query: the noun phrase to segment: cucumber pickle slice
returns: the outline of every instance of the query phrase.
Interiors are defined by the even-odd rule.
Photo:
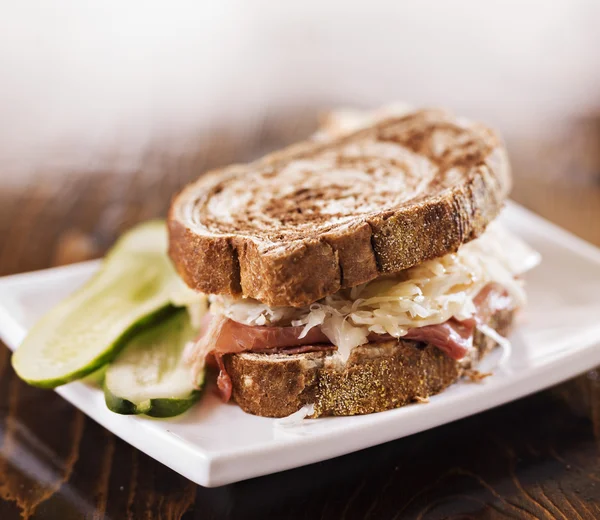
[[[196,402],[200,394],[192,383],[189,366],[183,359],[183,351],[187,343],[193,340],[196,332],[191,325],[189,315],[183,310],[136,335],[107,367],[104,382],[105,401],[109,409],[120,414],[144,414],[156,417],[168,417],[181,414]],[[203,381],[198,381],[196,386],[200,387]]]
[[[106,257],[100,269],[87,284],[56,306],[36,323],[13,356],[12,363],[17,374],[28,383],[42,388],[52,388],[86,376],[110,361],[125,343],[150,324],[157,322],[176,311],[171,304],[171,292],[181,283],[167,255],[167,234],[164,221],[152,221],[140,225],[123,235]]]

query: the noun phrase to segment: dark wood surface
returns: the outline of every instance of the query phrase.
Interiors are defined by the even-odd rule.
[[[7,347],[0,345],[0,520],[20,518],[49,519],[108,518],[218,519],[222,518],[377,519],[506,518],[587,519],[600,518],[600,370],[594,370],[558,386],[488,412],[440,428],[329,461],[216,489],[199,487],[115,437],[52,392],[29,387],[14,376]],[[148,158],[151,165],[130,176],[107,172],[59,177],[42,171],[26,187],[10,188],[0,182],[0,276],[76,261],[102,254],[122,231],[138,221],[165,214],[172,193],[206,168],[255,154],[260,142],[232,146],[218,136],[202,148],[207,151],[181,159]],[[542,175],[518,175],[513,198],[586,239],[600,245],[600,186],[544,180]]]

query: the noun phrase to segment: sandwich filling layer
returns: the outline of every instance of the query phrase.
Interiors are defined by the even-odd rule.
[[[539,255],[498,223],[494,221],[480,237],[462,246],[459,251],[424,263],[396,274],[381,277],[366,284],[342,290],[305,308],[269,307],[255,300],[212,296],[209,313],[204,315],[200,338],[188,348],[186,355],[195,372],[202,369],[208,359],[215,361],[220,370],[218,385],[224,399],[229,400],[231,393],[231,383],[224,367],[223,356],[243,352],[295,354],[329,349],[345,363],[354,347],[399,338],[432,344],[456,361],[464,358],[472,347],[474,330],[478,328],[486,334],[486,323],[494,312],[516,309],[526,302],[521,275],[539,262]]]

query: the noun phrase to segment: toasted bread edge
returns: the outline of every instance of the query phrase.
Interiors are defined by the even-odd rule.
[[[244,411],[256,415],[271,417],[284,417],[309,404],[314,404],[314,417],[335,415],[340,416],[366,414],[400,407],[409,403],[423,400],[442,391],[475,367],[480,359],[497,346],[496,342],[476,330],[473,354],[460,362],[452,359],[432,345],[411,341],[392,341],[379,344],[370,344],[355,348],[345,366],[336,366],[331,363],[332,355],[326,352],[305,353],[296,355],[243,353],[225,356],[224,362],[233,384],[233,398]],[[495,314],[488,324],[504,337],[509,333],[513,320],[514,311],[502,311]]]

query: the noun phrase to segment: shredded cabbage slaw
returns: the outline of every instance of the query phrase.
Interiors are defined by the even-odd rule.
[[[301,338],[313,327],[319,326],[346,360],[354,347],[367,343],[369,333],[386,334],[399,338],[405,335],[410,328],[439,324],[453,318],[464,320],[473,316],[476,309],[473,300],[483,287],[492,282],[500,283],[508,292],[516,308],[526,302],[522,279],[516,278],[539,263],[540,255],[497,222],[492,222],[480,237],[462,246],[459,251],[424,263],[396,274],[382,277],[350,289],[344,289],[305,308],[269,307],[253,299],[238,299],[221,296],[211,296],[211,312],[222,314],[235,321],[249,325],[288,324],[304,327]]]

